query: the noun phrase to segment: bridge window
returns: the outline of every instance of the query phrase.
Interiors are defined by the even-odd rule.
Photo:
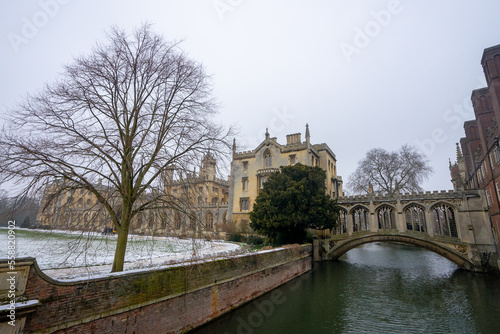
[[[436,235],[449,236],[454,237],[458,237],[455,218],[453,209],[450,206],[442,204],[433,208],[434,224],[434,231]]]
[[[352,212],[353,218],[353,232],[368,230],[369,230],[368,210],[366,208],[360,207],[356,209]]]
[[[343,234],[347,233],[347,213],[346,211],[341,209],[339,213],[337,225],[337,229],[336,230],[337,234]]]
[[[407,230],[410,230],[422,232],[426,232],[426,224],[425,213],[424,209],[419,206],[414,205],[409,207],[408,207],[405,211]]]
[[[384,206],[377,210],[378,221],[378,225],[379,229],[395,229],[396,227],[395,218],[395,214],[394,209],[388,206]]]

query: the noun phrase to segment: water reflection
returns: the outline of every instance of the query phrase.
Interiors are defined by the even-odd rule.
[[[443,333],[498,333],[500,326],[500,277],[465,272],[449,261],[429,251],[399,244],[373,243],[354,249],[345,254],[339,261],[315,264],[312,271],[199,330],[194,333],[232,333],[242,334],[265,333]]]

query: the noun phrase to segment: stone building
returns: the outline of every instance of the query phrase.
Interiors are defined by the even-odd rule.
[[[209,153],[202,159],[199,173],[176,170],[170,170],[165,173],[163,191],[164,195],[173,199],[174,205],[167,209],[145,211],[135,216],[131,224],[130,233],[135,234],[208,237],[224,238],[226,231],[235,229],[250,232],[248,227],[249,215],[259,191],[270,175],[279,171],[279,167],[299,163],[311,166],[320,166],[326,173],[326,186],[328,195],[332,198],[342,197],[342,179],[337,173],[335,155],[327,144],[311,144],[309,129],[306,124],[305,141],[301,141],[301,133],[287,135],[287,141],[285,145],[280,144],[266,132],[264,141],[253,151],[237,153],[234,145],[230,181],[217,178],[216,159]],[[101,231],[112,227],[107,213],[92,193],[85,189],[71,188],[57,180],[46,188],[41,207],[37,219],[39,225],[57,229]],[[112,197],[111,189],[99,183],[97,187],[105,196]],[[113,205],[120,205],[117,197]],[[148,199],[143,197],[139,202]]]
[[[486,79],[487,87],[474,90],[471,97],[475,119],[464,122],[465,137],[460,139],[460,148],[457,147],[457,162],[450,165],[450,171],[453,184],[456,190],[467,189],[483,189],[487,202],[488,210],[497,247],[500,239],[500,150],[498,139],[500,134],[497,122],[500,117],[500,44],[484,50],[481,62]]]
[[[221,232],[226,220],[229,182],[216,178],[216,161],[211,154],[207,154],[202,161],[199,174],[194,171],[189,173],[177,171],[169,171],[165,176],[163,193],[167,196],[173,196],[172,204],[170,208],[155,210],[148,210],[135,215],[131,223],[130,233],[150,235],[171,236],[222,237]],[[40,227],[68,230],[102,231],[106,228],[113,229],[108,213],[93,194],[89,190],[77,187],[60,180],[57,180],[45,188],[37,218],[37,222]],[[120,203],[118,196],[114,201],[112,189],[100,183],[94,187],[104,196],[109,199],[114,207],[119,207]],[[138,201],[138,205],[147,199],[146,195]]]
[[[167,195],[170,195],[179,200],[183,207],[170,213],[173,214],[172,232],[176,235],[187,236],[191,235],[202,236],[212,236],[221,237],[228,215],[229,181],[217,178],[216,164],[216,160],[209,152],[202,160],[199,174],[195,172],[175,175],[175,171],[167,171],[164,190]]]
[[[310,166],[320,166],[326,173],[326,186],[328,195],[332,198],[342,197],[342,178],[337,175],[336,162],[336,156],[327,144],[311,144],[309,128],[306,124],[305,141],[301,141],[301,133],[286,135],[286,145],[277,143],[277,138],[272,138],[266,129],[265,140],[253,150],[237,153],[235,143],[233,147],[233,160],[231,166],[229,209],[229,219],[241,229],[245,230],[249,222],[249,213],[252,209],[259,192],[270,175],[279,171],[279,167],[299,163]]]

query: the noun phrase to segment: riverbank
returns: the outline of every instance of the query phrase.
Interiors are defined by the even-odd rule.
[[[188,264],[181,264],[166,268],[141,269],[125,272],[108,274],[102,277],[67,282],[55,280],[44,274],[32,259],[19,259],[19,265],[16,270],[22,276],[16,277],[16,282],[26,285],[18,288],[22,292],[19,297],[28,302],[28,307],[19,306],[19,314],[25,315],[18,321],[25,321],[25,331],[31,333],[50,333],[56,331],[63,333],[90,332],[103,333],[113,332],[126,333],[174,333],[185,332],[201,325],[257,297],[310,270],[312,266],[312,245],[296,245],[258,252],[239,255],[228,258]],[[0,265],[0,276],[8,275],[9,268],[5,259]]]

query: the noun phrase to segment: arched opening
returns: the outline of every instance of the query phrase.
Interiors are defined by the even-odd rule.
[[[266,149],[266,150],[263,155],[264,161],[264,168],[268,168],[272,167],[272,157],[271,153],[269,149]]]
[[[396,229],[396,227],[395,210],[391,207],[387,205],[384,205],[377,209],[378,228],[383,230],[384,229]]]
[[[407,230],[422,232],[427,232],[426,223],[425,212],[424,208],[418,205],[410,205],[404,209],[406,221],[406,226]]]
[[[434,252],[446,258],[461,267],[467,270],[474,270],[474,265],[471,260],[466,257],[465,255],[444,246],[425,239],[421,239],[416,237],[399,235],[385,234],[377,234],[373,235],[369,235],[351,239],[340,245],[332,248],[326,255],[327,260],[335,260],[350,250],[364,244],[376,242],[398,242],[424,248]]]
[[[343,209],[340,209],[338,216],[337,226],[336,230],[336,234],[343,234],[347,233],[347,211]]]
[[[353,232],[363,231],[367,231],[370,230],[368,216],[368,211],[365,207],[359,206],[352,210]]]
[[[454,237],[458,237],[457,229],[456,225],[454,209],[450,206],[446,204],[440,204],[433,207],[431,211],[433,215],[434,223],[434,231],[435,235],[447,236]]]
[[[176,230],[180,230],[182,225],[181,214],[179,211],[175,211],[174,218],[174,227]]]
[[[214,217],[212,213],[213,212],[208,211],[205,215],[205,229],[208,230],[213,230],[213,223]]]

